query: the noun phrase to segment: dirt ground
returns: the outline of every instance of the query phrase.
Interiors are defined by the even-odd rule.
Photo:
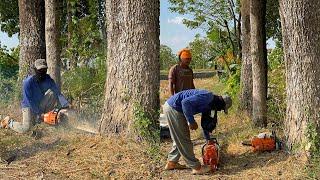
[[[9,130],[0,129],[0,179],[306,179],[304,168],[304,162],[302,158],[290,155],[284,151],[269,152],[261,153],[253,153],[250,148],[241,145],[241,141],[245,140],[262,131],[269,131],[266,129],[256,129],[252,127],[249,119],[233,110],[228,116],[220,114],[217,128],[214,133],[220,144],[220,162],[219,169],[212,174],[201,176],[193,176],[190,169],[185,170],[163,171],[166,160],[167,153],[170,149],[171,145],[171,141],[165,141],[161,143],[161,148],[160,152],[152,154],[149,146],[134,139],[119,137],[103,137],[99,135],[65,127],[54,127],[43,124],[35,126],[29,133],[22,135],[13,132]],[[223,86],[216,78],[209,78],[195,81],[196,87],[211,90],[218,93],[222,92]],[[200,130],[192,131],[192,137],[194,144],[194,149],[197,157],[201,160],[201,148],[204,142]],[[167,87],[167,81],[161,81],[161,104],[169,97]],[[8,113],[15,114],[18,108],[14,108]],[[199,116],[195,117],[199,122]],[[182,159],[180,163],[185,163]]]
[[[18,135],[8,130],[0,130],[1,139],[0,154],[1,152],[0,175],[0,179],[143,179],[143,177],[154,178],[159,177],[159,163],[151,163],[153,161],[145,151],[146,145],[137,143],[133,140],[125,139],[119,137],[109,138],[96,135],[75,130],[69,130],[62,128],[54,128],[44,125],[25,135]],[[35,131],[42,134],[36,135]]]

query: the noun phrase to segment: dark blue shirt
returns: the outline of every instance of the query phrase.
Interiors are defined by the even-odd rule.
[[[21,103],[22,108],[26,108],[27,107],[31,108],[32,112],[38,115],[42,113],[43,113],[39,106],[41,101],[43,98],[47,90],[50,89],[52,90],[59,100],[62,107],[64,107],[68,105],[67,101],[63,96],[52,78],[47,74],[44,80],[40,83],[36,80],[34,76],[29,76],[24,79],[23,84],[22,91],[23,99]]]
[[[167,101],[167,102],[171,107],[179,112],[183,113],[189,123],[191,124],[195,122],[194,117],[195,114],[202,113],[207,113],[211,111],[212,107],[212,102],[214,97],[213,93],[205,90],[193,89],[188,89],[190,90],[185,90],[171,96]]]

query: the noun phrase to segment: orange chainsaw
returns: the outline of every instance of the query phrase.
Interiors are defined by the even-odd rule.
[[[44,116],[43,121],[48,124],[52,125],[56,125],[60,123],[60,119],[58,117],[59,113],[61,109],[55,108],[57,109],[55,109],[44,114]]]
[[[252,138],[251,141],[243,141],[242,144],[248,146],[252,146],[254,152],[258,152],[269,151],[277,150],[281,149],[282,144],[278,139],[274,131],[273,130],[271,135],[266,133],[261,133],[257,136]]]
[[[211,172],[213,172],[218,168],[219,158],[219,145],[216,138],[211,138],[207,143],[203,145],[202,150],[202,154],[203,162],[204,164],[209,166],[211,170]]]

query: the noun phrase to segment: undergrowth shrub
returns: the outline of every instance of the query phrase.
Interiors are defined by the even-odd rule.
[[[283,128],[283,122],[285,117],[286,109],[286,95],[285,72],[285,68],[283,54],[283,50],[280,48],[276,47],[269,55],[268,53],[268,99],[267,103],[268,107],[268,119],[269,123],[271,123],[275,125],[279,128]]]
[[[239,104],[238,96],[240,89],[240,79],[241,73],[240,66],[237,64],[233,64],[232,68],[231,69],[231,76],[226,76],[221,79],[222,81],[225,85],[225,87],[223,91],[223,94],[227,94],[232,97],[233,102],[232,109],[237,109],[237,108]]]
[[[310,120],[309,121],[307,125],[307,133],[306,133],[308,141],[308,147],[311,157],[308,164],[306,168],[308,176],[312,179],[318,179],[320,176],[320,141],[319,126],[314,122]]]
[[[0,104],[4,106],[9,103],[10,103],[14,100],[17,95],[18,91],[21,92],[20,87],[22,87],[17,84],[17,80],[15,77],[9,78],[5,78],[4,76],[0,76]]]
[[[134,130],[138,133],[140,138],[144,140],[148,144],[147,153],[153,160],[158,161],[160,160],[160,156],[159,151],[160,153],[160,131],[159,124],[151,118],[155,116],[150,113],[145,111],[141,105],[135,103],[134,108],[134,121],[133,126]],[[157,116],[158,118],[159,113],[159,111]]]
[[[72,105],[74,105],[81,115],[82,117],[87,116],[91,119],[95,119],[96,120],[100,118],[101,110],[103,106],[104,94],[104,90],[106,78],[106,69],[105,64],[103,59],[102,59],[91,66],[78,67],[72,70],[65,72],[62,76],[63,81],[62,90],[62,94],[66,95],[67,99],[71,101]]]
[[[238,93],[239,93],[240,87],[240,79],[241,73],[240,68],[241,67],[237,66],[236,67],[229,78],[227,79],[225,83],[226,85],[225,92],[227,92],[233,99],[236,98]]]
[[[4,46],[2,47],[0,43],[0,105],[4,106],[5,108],[8,104],[12,104],[12,102],[16,100],[20,97],[21,91],[21,85],[17,84],[19,65],[19,47],[15,48],[12,48],[11,51],[6,47]]]

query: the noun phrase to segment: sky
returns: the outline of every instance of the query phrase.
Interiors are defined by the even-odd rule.
[[[169,46],[172,50],[175,55],[179,50],[188,46],[189,42],[193,41],[196,34],[199,34],[203,36],[206,34],[200,29],[190,29],[185,26],[182,22],[183,18],[192,18],[189,16],[183,16],[179,14],[170,12],[169,9],[170,5],[168,0],[160,0],[160,43]],[[8,37],[6,33],[0,31],[0,40],[1,46],[5,45],[9,48],[16,47],[19,43],[17,34],[10,38]],[[274,42],[268,40],[268,47],[273,46]]]
[[[160,43],[168,46],[172,49],[174,54],[184,47],[188,46],[189,42],[191,42],[196,34],[204,34],[204,32],[199,29],[195,30],[191,30],[186,27],[186,26],[182,24],[183,17],[188,17],[186,16],[182,16],[176,13],[174,13],[170,12],[168,8],[169,8],[170,4],[169,4],[168,0],[160,0]],[[9,48],[15,47],[19,44],[18,37],[19,36],[15,35],[11,38],[8,37],[6,33],[0,31],[0,38],[1,46],[5,45]]]
[[[5,45],[6,46],[10,49],[10,48],[18,46],[19,43],[17,34],[13,35],[12,37],[8,37],[7,33],[3,32],[0,31],[0,45],[3,46]]]
[[[168,46],[172,49],[174,54],[176,54],[179,50],[188,46],[189,42],[193,41],[194,38],[196,34],[199,34],[203,36],[206,33],[199,29],[191,29],[187,28],[183,23],[182,25],[182,20],[185,18],[191,18],[187,16],[183,16],[179,14],[170,12],[169,10],[170,4],[167,0],[161,0],[160,3],[160,43]]]

